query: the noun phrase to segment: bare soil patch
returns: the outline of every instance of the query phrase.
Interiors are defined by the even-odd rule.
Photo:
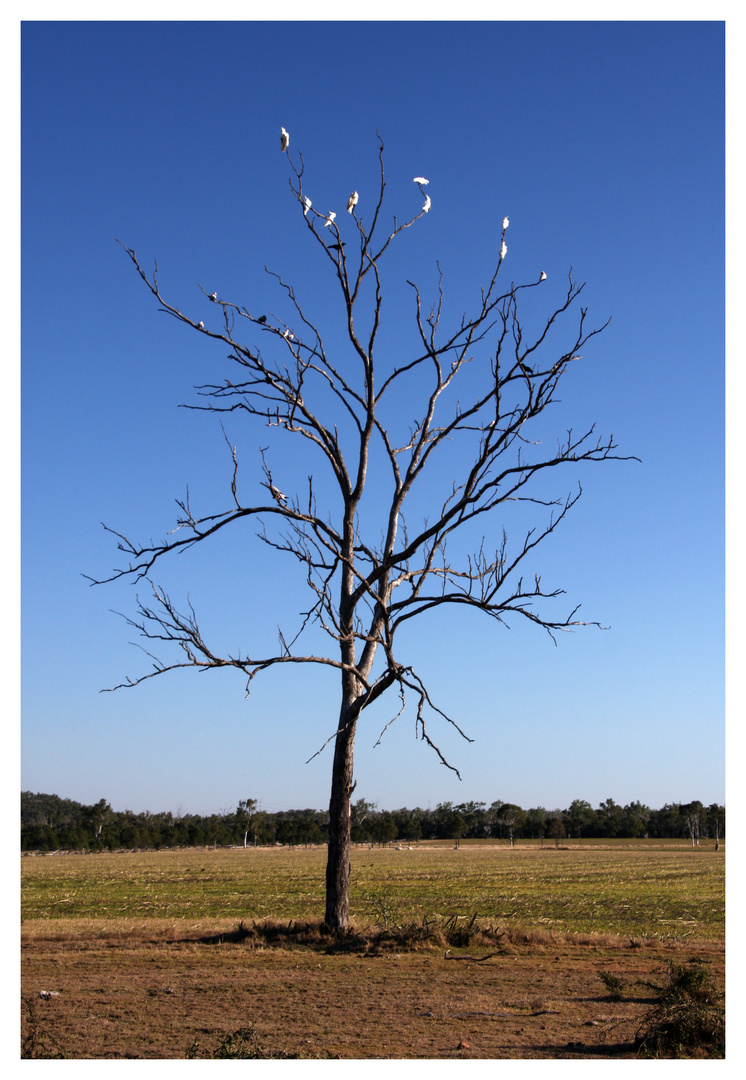
[[[335,947],[317,935],[276,935],[274,945],[264,937],[236,932],[236,922],[153,919],[32,919],[24,922],[22,938],[22,1039],[39,1057],[168,1059],[210,1057],[235,1031],[253,1029],[261,1055],[312,1058],[569,1058],[634,1057],[634,1035],[656,996],[650,984],[662,984],[669,961],[682,965],[696,959],[706,966],[720,991],[724,983],[724,953],[721,943],[688,941],[685,945],[603,936],[512,932],[491,945],[478,939],[448,951],[429,942],[412,951],[374,934],[363,944]],[[618,996],[610,992],[609,985],[622,987]]]

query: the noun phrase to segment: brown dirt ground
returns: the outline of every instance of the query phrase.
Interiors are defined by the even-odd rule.
[[[508,945],[483,962],[453,957],[488,955],[485,947],[412,952],[336,953],[312,948],[256,947],[245,942],[210,941],[210,934],[227,927],[153,920],[119,926],[99,921],[24,922],[22,940],[22,1040],[33,1031],[35,1056],[62,1055],[67,1058],[185,1058],[191,1047],[197,1057],[211,1057],[227,1035],[252,1024],[264,1053],[317,1058],[551,1058],[634,1057],[632,1040],[654,993],[644,982],[660,983],[670,960],[683,963],[697,956],[723,989],[725,956],[719,946],[691,943],[682,947],[609,938],[575,940],[547,935]],[[609,972],[623,980],[623,1000],[611,999],[598,972]]]

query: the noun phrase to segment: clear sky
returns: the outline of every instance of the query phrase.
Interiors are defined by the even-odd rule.
[[[305,764],[334,730],[339,699],[335,678],[311,668],[260,675],[246,701],[243,678],[233,672],[177,672],[113,694],[98,692],[149,668],[132,631],[111,609],[133,615],[139,585],[88,585],[122,563],[101,522],[139,541],[166,536],[188,484],[193,505],[206,514],[229,505],[230,462],[218,420],[177,406],[197,400],[193,386],[231,376],[226,349],[163,315],[114,238],[135,249],[147,269],[157,258],[163,294],[198,319],[216,318],[199,285],[257,309],[278,310],[281,303],[265,265],[287,277],[310,308],[325,303],[322,262],[306,234],[278,140],[283,125],[305,160],[304,184],[318,208],[343,213],[353,187],[366,222],[377,183],[377,130],[385,142],[388,219],[419,210],[413,175],[428,176],[433,209],[401,241],[388,269],[385,317],[391,338],[412,318],[407,276],[431,294],[441,265],[449,314],[470,309],[499,249],[501,219],[510,216],[506,273],[519,282],[547,273],[545,309],[561,299],[571,264],[594,324],[613,319],[563,386],[560,430],[592,424],[642,461],[593,466],[557,480],[558,497],[583,484],[584,496],[538,557],[545,586],[565,588],[567,607],[610,628],[560,635],[556,648],[542,631],[515,622],[510,630],[475,615],[425,618],[407,638],[407,650],[436,700],[475,741],[468,744],[430,723],[461,776],[460,783],[416,737],[410,709],[373,746],[399,700],[384,701],[361,720],[356,747],[357,795],[389,808],[471,799],[565,808],[573,800],[724,801],[724,306],[724,28],[721,22],[445,22],[441,23],[25,23],[21,49],[22,460],[22,788],[132,810],[214,812],[253,796],[267,809],[327,806],[332,748]],[[275,640],[308,604],[294,571],[256,540],[252,526],[212,548],[185,553],[153,574],[181,608],[189,595],[205,627],[240,649]],[[260,479],[257,448],[272,441],[265,428],[231,417],[225,431],[238,450],[247,493]],[[278,444],[275,479],[286,492],[298,461]]]

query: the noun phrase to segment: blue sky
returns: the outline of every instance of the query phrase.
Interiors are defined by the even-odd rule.
[[[467,744],[431,722],[431,730],[462,774],[460,783],[415,736],[410,709],[374,744],[398,701],[381,702],[360,725],[356,748],[357,795],[387,808],[472,799],[564,808],[573,798],[648,802],[724,800],[724,391],[724,32],[722,23],[26,23],[21,55],[22,788],[90,802],[105,797],[118,809],[212,812],[254,796],[268,809],[327,805],[332,749],[305,763],[335,729],[337,680],[312,668],[258,676],[246,701],[243,678],[231,672],[174,673],[110,695],[98,692],[148,668],[131,630],[110,609],[133,615],[136,587],[123,583],[90,588],[83,576],[104,577],[118,564],[115,542],[101,522],[138,540],[166,535],[188,483],[193,503],[205,514],[229,504],[230,461],[216,418],[177,407],[196,400],[193,386],[231,375],[224,348],[162,315],[114,238],[135,249],[147,269],[157,258],[163,294],[196,318],[215,318],[198,285],[271,312],[281,304],[264,266],[281,273],[336,332],[322,266],[305,231],[278,142],[281,125],[305,159],[304,185],[318,208],[343,213],[348,193],[357,188],[363,219],[377,188],[377,129],[385,142],[388,215],[402,218],[420,209],[412,176],[428,176],[433,210],[402,237],[387,268],[386,333],[393,344],[412,320],[407,276],[432,295],[441,265],[449,316],[459,318],[489,277],[505,213],[510,217],[506,271],[516,282],[549,275],[535,317],[561,298],[571,264],[594,325],[612,319],[564,385],[558,430],[592,423],[640,461],[593,466],[556,482],[563,497],[581,479],[585,495],[537,559],[545,584],[566,589],[567,607],[610,628],[560,636],[557,647],[538,629],[449,615],[422,621],[405,646],[436,700],[476,741]],[[292,569],[260,545],[250,527],[209,550],[185,554],[153,575],[182,607],[188,593],[206,627],[238,649],[276,640],[276,625],[291,626],[305,603]],[[257,448],[270,442],[265,429],[230,418],[225,431],[237,448],[247,493],[260,479]],[[276,442],[272,468],[283,491],[307,463]]]

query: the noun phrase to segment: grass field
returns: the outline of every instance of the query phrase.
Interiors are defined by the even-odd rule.
[[[489,921],[565,932],[613,934],[672,940],[722,940],[724,929],[724,852],[673,845],[585,847],[570,849],[463,845],[459,848],[425,844],[398,851],[388,848],[352,850],[351,921],[408,920],[428,915],[476,917]],[[86,918],[245,919],[311,919],[323,914],[325,849],[252,848],[34,857],[22,859],[22,919]]]
[[[23,857],[22,875],[24,1038],[35,1056],[52,1056],[55,1047],[67,1057],[177,1057],[210,1056],[239,1030],[252,1056],[351,1057],[539,1057],[602,1056],[615,1046],[624,1057],[656,981],[671,960],[705,962],[721,987],[724,975],[724,846],[694,849],[682,843],[641,841],[552,847],[421,843],[402,850],[355,848],[352,855],[351,921],[379,934],[375,948],[341,950],[317,934],[312,944],[286,939],[278,943],[234,933],[240,922],[319,920],[323,913],[324,849],[230,849]],[[396,944],[395,927],[428,924],[484,930],[449,949],[425,943],[415,951]],[[611,976],[627,987],[621,996],[608,994]]]

